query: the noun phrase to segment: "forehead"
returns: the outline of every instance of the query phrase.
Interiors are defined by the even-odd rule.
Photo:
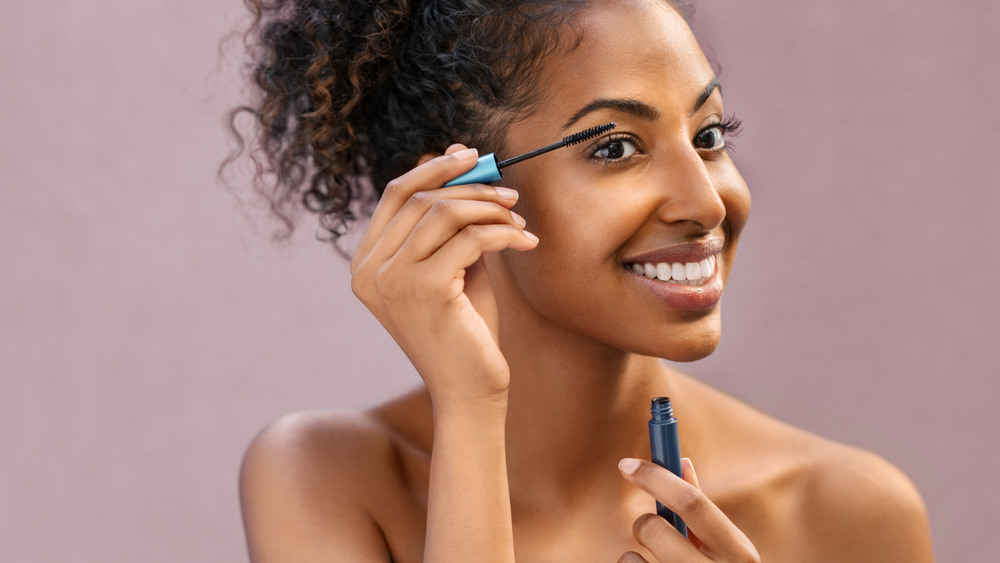
[[[562,39],[572,47],[549,56],[541,68],[536,117],[554,120],[561,127],[574,112],[594,99],[605,98],[626,98],[644,101],[666,113],[673,113],[674,108],[688,108],[714,78],[714,74],[685,20],[665,0],[627,0],[619,2],[595,2],[583,11],[573,25],[563,30]]]

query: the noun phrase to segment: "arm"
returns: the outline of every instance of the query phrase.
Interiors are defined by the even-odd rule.
[[[435,406],[434,421],[434,438],[430,477],[425,561],[513,561],[513,535],[505,451],[505,400],[491,405],[459,404],[446,407]]]
[[[510,370],[497,345],[498,324],[496,306],[490,283],[480,258],[486,253],[507,249],[531,250],[538,240],[523,230],[524,220],[509,210],[516,202],[517,192],[481,185],[440,188],[445,182],[472,168],[478,154],[455,145],[444,156],[431,159],[388,185],[352,261],[352,289],[403,349],[426,384],[433,404],[434,427],[425,551],[425,561],[513,561],[513,543],[505,449],[505,423]]]

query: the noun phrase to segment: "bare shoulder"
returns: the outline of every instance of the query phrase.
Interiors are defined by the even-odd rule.
[[[253,440],[244,457],[240,474],[240,497],[251,560],[257,562],[310,560],[328,560],[332,555],[354,561],[390,561],[389,549],[374,512],[371,491],[389,488],[398,480],[392,470],[393,444],[387,432],[370,413],[315,411],[287,415],[270,424]]]
[[[870,452],[817,438],[814,447],[806,451],[795,473],[799,500],[795,513],[803,526],[801,551],[818,550],[835,556],[819,560],[865,562],[912,562],[933,561],[929,525],[924,503],[915,486],[900,470],[882,458]]]
[[[683,378],[684,389],[698,402],[699,412],[690,414],[704,430],[698,439],[715,446],[708,456],[701,487],[752,540],[765,561],[858,562],[922,562],[934,560],[925,506],[914,484],[897,468],[876,454],[820,437],[778,420],[700,382]],[[694,460],[701,478],[703,473],[698,461]]]

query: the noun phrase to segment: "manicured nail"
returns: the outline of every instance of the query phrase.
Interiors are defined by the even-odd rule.
[[[528,238],[535,243],[536,243],[540,242],[537,236],[530,232],[525,230],[526,231],[522,231],[527,238]]]
[[[638,469],[641,465],[639,460],[632,458],[625,458],[620,461],[619,466],[620,471],[624,474],[630,476],[634,474]]]
[[[515,190],[509,188],[503,187],[495,187],[494,189],[499,196],[504,199],[516,201],[519,197],[519,193]]]
[[[457,152],[452,155],[455,159],[462,161],[474,160],[478,158],[478,150],[474,148],[469,148]]]
[[[526,220],[521,216],[515,212],[511,211],[511,215],[515,222],[522,228],[526,226]]]

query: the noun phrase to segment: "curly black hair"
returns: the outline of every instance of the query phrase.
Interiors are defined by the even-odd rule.
[[[256,167],[254,186],[292,233],[291,211],[301,205],[317,214],[332,241],[344,234],[359,209],[369,209],[377,201],[389,180],[412,168],[423,154],[443,152],[453,142],[500,151],[506,124],[530,107],[539,65],[546,56],[561,47],[558,31],[568,24],[587,0],[244,0],[254,19],[245,37],[251,60],[251,80],[257,91],[257,100],[230,112],[230,126],[240,145],[230,162],[247,149]],[[257,130],[248,145],[235,123],[244,112],[253,115]],[[686,16],[687,8],[674,0],[667,0]]]

